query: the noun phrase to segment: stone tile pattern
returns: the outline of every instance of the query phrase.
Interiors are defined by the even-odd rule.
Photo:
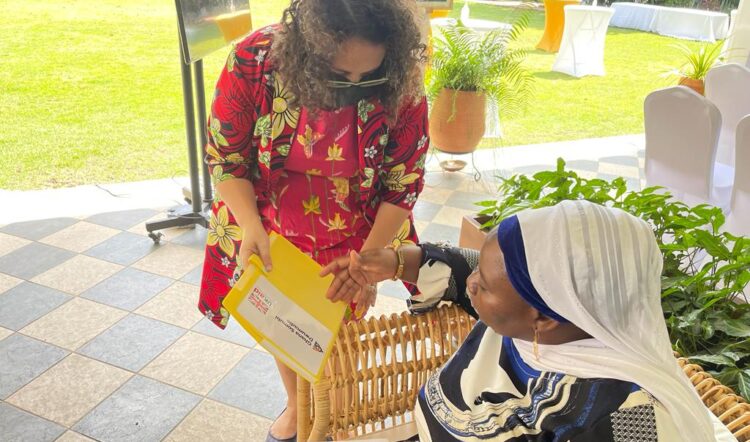
[[[62,218],[7,225],[0,229],[0,310],[0,423],[10,440],[74,440],[197,440],[209,433],[222,440],[264,440],[268,426],[285,405],[284,390],[276,372],[274,360],[234,322],[223,332],[198,315],[195,306],[200,278],[200,244],[205,238],[205,229],[169,229],[159,246],[147,239],[143,222],[163,216],[150,209],[100,214],[81,220]],[[461,216],[474,212],[474,203],[491,197],[497,184],[486,181],[475,182],[469,174],[428,171],[427,185],[415,209],[415,224],[423,241],[458,241]],[[635,156],[572,161],[567,165],[587,177],[625,176],[629,185],[638,188],[643,178],[642,160]],[[404,310],[404,293],[390,283],[381,287],[382,300],[374,310],[377,315]],[[531,164],[516,169],[495,171],[505,176],[554,168],[552,164]]]

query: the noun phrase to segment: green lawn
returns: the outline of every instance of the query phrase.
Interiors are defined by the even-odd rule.
[[[0,109],[4,118],[0,131],[0,188],[17,190],[170,177],[187,174],[187,156],[184,145],[184,127],[174,7],[172,1],[70,0],[55,3],[47,0],[5,0],[0,23]],[[537,77],[535,97],[525,116],[506,122],[504,145],[511,145],[642,132],[642,100],[649,91],[669,84],[660,74],[677,62],[676,52],[668,46],[676,40],[648,34],[611,29],[607,41],[607,77],[578,80],[549,72],[555,56],[535,51],[530,54],[527,64]],[[284,4],[283,0],[251,0],[255,26],[278,21]],[[478,4],[472,7],[472,16],[500,20],[513,16],[517,11]],[[204,61],[208,97],[226,54],[214,53]],[[530,29],[525,32],[520,45],[532,49],[542,32],[543,14],[535,11]]]

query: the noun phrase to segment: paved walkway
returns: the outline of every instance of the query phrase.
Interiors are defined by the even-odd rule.
[[[272,359],[233,320],[224,332],[200,316],[196,306],[206,230],[202,229],[169,229],[162,244],[156,246],[145,234],[144,221],[165,217],[163,210],[181,200],[181,179],[27,192],[0,192],[2,207],[15,207],[14,213],[3,212],[0,219],[0,437],[2,441],[76,441],[93,439],[107,441],[192,441],[207,440],[262,441],[271,421],[284,408],[285,396]],[[415,209],[416,226],[424,240],[457,240],[461,217],[474,211],[473,203],[493,194],[497,177],[552,168],[559,155],[583,175],[610,178],[624,175],[632,187],[639,187],[642,176],[642,135],[603,139],[479,151],[474,158],[484,178],[476,183],[469,174],[440,172],[437,163],[448,156],[432,157],[428,163],[427,185]],[[394,283],[382,287],[374,315],[404,310],[404,293]]]

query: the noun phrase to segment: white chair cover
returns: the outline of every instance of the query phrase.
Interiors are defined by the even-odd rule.
[[[733,167],[735,163],[734,153],[735,149],[735,133],[738,123],[745,115],[750,114],[750,69],[737,64],[718,65],[709,71],[705,80],[705,96],[718,107],[722,117],[722,127],[719,140],[716,161]]]
[[[736,173],[735,176],[730,209],[731,211],[727,217],[725,227],[727,231],[733,234],[738,235],[750,236],[750,173]],[[739,123],[736,129],[736,159],[738,165],[742,165],[746,167],[750,165],[750,115],[746,115]]]
[[[605,76],[604,59],[604,51],[606,34],[613,12],[610,8],[593,6],[571,5],[564,7],[565,23],[560,48],[554,64],[551,70],[577,77],[589,75]]]
[[[716,151],[721,125],[721,116],[717,107],[704,97],[683,86],[677,86],[655,91],[647,96],[644,105],[646,147],[645,156],[646,181],[648,186],[663,186],[678,199],[688,204],[709,203],[724,209],[728,209],[733,177],[733,169],[715,162]]]
[[[746,0],[740,0],[739,6],[736,14],[733,18],[733,23],[725,44],[725,54],[727,63],[736,63],[745,66],[750,67],[750,1]]]

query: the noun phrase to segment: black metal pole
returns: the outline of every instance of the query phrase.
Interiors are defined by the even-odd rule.
[[[204,86],[203,67],[202,60],[198,60],[194,64],[196,103],[198,118],[197,125],[199,132],[199,138],[200,142],[199,151],[202,153],[199,156],[203,178],[203,202],[209,204],[213,201],[211,178],[206,162],[204,160],[203,150],[207,143],[206,123],[207,123],[206,115],[205,92]]]
[[[195,131],[195,120],[194,105],[192,89],[192,78],[190,65],[184,63],[184,55],[182,45],[180,45],[180,61],[182,78],[183,94],[183,98],[185,111],[186,133],[188,148],[189,167],[192,207],[194,213],[198,214],[201,213],[201,201],[197,153],[197,149]]]

